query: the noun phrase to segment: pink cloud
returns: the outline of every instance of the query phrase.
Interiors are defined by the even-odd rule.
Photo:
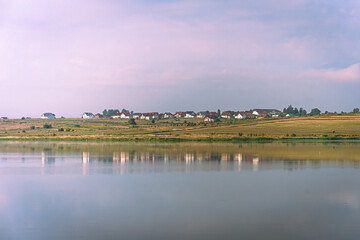
[[[320,80],[336,82],[360,82],[360,63],[355,64],[349,66],[349,67],[341,69],[314,69],[306,71],[302,73],[302,77],[310,78],[311,79],[316,80]]]

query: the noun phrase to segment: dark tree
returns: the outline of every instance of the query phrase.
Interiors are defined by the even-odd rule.
[[[317,108],[315,108],[311,110],[310,115],[320,115],[321,111]]]
[[[299,110],[299,115],[303,116],[307,114],[307,111],[305,109],[301,108]]]
[[[106,110],[106,108],[103,112],[103,115],[107,117],[113,116],[115,114],[119,112],[119,110],[117,109],[110,109]]]
[[[299,112],[297,108],[296,107],[293,111],[294,116],[295,115],[299,115]]]
[[[359,108],[354,108],[353,111],[353,113],[359,113]]]
[[[286,108],[284,108],[283,112],[286,114],[294,114],[294,107],[293,109],[292,105],[290,105]]]
[[[134,118],[130,118],[128,121],[129,124],[132,125],[136,125],[135,119]]]

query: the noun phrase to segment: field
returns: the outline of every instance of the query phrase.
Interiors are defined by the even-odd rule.
[[[138,141],[238,141],[277,140],[326,139],[353,139],[360,140],[360,114],[345,114],[341,115],[326,115],[299,117],[264,119],[233,120],[225,120],[215,123],[204,123],[202,119],[176,119],[158,120],[153,123],[150,121],[140,120],[136,120],[136,125],[130,125],[127,120],[107,119],[30,119],[22,120],[18,119],[0,120],[0,140],[77,140],[81,141],[85,140]],[[47,129],[45,125],[52,125]]]

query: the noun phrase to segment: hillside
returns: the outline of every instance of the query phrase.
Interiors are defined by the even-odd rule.
[[[104,119],[37,119],[15,120],[0,120],[0,139],[6,140],[13,139],[30,139],[39,140],[44,139],[93,140],[154,140],[156,139],[166,141],[186,140],[209,141],[253,140],[266,138],[273,139],[314,139],[318,138],[347,139],[360,139],[360,114],[349,114],[345,115],[327,115],[285,118],[238,120],[226,120],[216,123],[204,123],[202,119],[175,119],[159,120],[154,123],[142,120],[137,120],[135,125],[130,125],[126,120]],[[51,128],[43,128],[46,124],[51,126]]]

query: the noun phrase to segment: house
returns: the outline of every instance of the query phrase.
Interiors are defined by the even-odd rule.
[[[121,115],[121,114],[122,113],[118,112],[111,116],[112,119],[120,119]]]
[[[150,115],[152,119],[159,119],[159,113],[157,112],[151,112]]]
[[[93,114],[89,112],[84,112],[86,113],[83,113],[82,117],[83,119],[87,119],[94,118],[94,115]]]
[[[253,119],[251,118],[255,118],[255,116],[250,112],[245,112],[246,118]]]
[[[199,118],[205,118],[207,115],[208,117],[209,111],[201,111],[197,113],[196,117]]]
[[[258,118],[271,117],[271,115],[269,111],[255,110],[251,113],[256,117],[254,118]]]
[[[122,112],[120,116],[121,119],[129,119],[131,117],[130,113],[126,112]]]
[[[247,117],[245,112],[238,112],[234,114],[234,118],[237,119],[246,119]]]
[[[184,118],[194,118],[196,116],[195,112],[191,111],[186,111],[185,114]]]
[[[185,112],[177,112],[174,114],[176,118],[181,118],[185,117]]]
[[[98,113],[94,115],[94,118],[99,119],[99,118],[103,118],[104,116],[102,114]]]
[[[269,116],[267,117],[272,117],[274,115],[278,115],[282,112],[280,110],[274,109],[255,109],[254,108],[253,113],[256,112],[260,114],[260,116],[262,112],[262,114],[266,113],[264,114]]]
[[[233,118],[233,116],[230,111],[225,111],[227,112],[223,112],[221,115],[221,118],[229,119]]]
[[[43,113],[41,117],[43,119],[55,119],[55,117],[56,119],[55,114],[51,113]]]
[[[214,119],[218,116],[217,112],[209,112],[208,117],[210,118],[214,118]]]
[[[163,118],[166,119],[172,118],[175,116],[173,114],[169,112],[165,112],[163,115]]]
[[[135,113],[131,116],[135,119],[140,119],[140,118],[142,114],[140,113]]]
[[[215,122],[215,118],[207,117],[205,117],[204,120],[204,122]]]
[[[157,112],[152,112],[148,113],[143,113],[140,118],[140,119],[144,120],[148,120],[157,119],[159,118],[159,113]]]

